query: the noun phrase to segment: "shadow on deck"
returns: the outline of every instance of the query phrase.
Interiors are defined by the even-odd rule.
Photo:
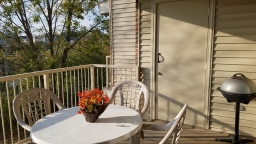
[[[206,130],[202,128],[189,126],[190,125],[184,125],[182,132],[181,131],[181,136],[178,142],[179,142],[179,144],[220,144],[229,144],[224,142],[218,142],[214,140],[217,138],[228,138],[228,133],[219,132],[215,131]],[[156,144],[160,142],[167,132],[168,131],[154,131],[144,130],[145,140],[145,144]],[[250,138],[254,140],[254,142],[248,143],[245,144],[256,144],[256,138],[249,137],[245,136],[240,136],[240,138]],[[128,140],[120,143],[121,144],[128,144],[129,142]],[[171,138],[170,141],[167,143],[170,144],[171,142]]]

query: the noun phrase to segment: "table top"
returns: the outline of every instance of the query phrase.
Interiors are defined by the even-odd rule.
[[[125,107],[117,105],[109,105],[103,114],[99,118],[96,122],[90,123],[86,122],[84,116],[81,114],[77,114],[79,107],[75,107],[62,110],[51,114],[37,121],[32,127],[30,132],[30,136],[35,143],[40,144],[69,144],[76,143],[74,144],[105,143],[116,143],[125,140],[130,137],[134,135],[141,129],[142,125],[142,119],[139,113],[132,109]]]

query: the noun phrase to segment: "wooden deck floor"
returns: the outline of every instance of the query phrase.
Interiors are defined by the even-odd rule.
[[[217,138],[228,138],[228,134],[226,133],[219,132],[202,129],[203,128],[193,127],[188,125],[184,125],[183,129],[181,133],[181,136],[179,140],[179,144],[228,144],[224,142],[218,142],[214,140]],[[161,141],[161,140],[167,132],[163,131],[163,132],[156,131],[152,131],[144,130],[145,140],[145,144],[156,144]],[[256,144],[256,138],[249,137],[255,140],[251,143],[245,143],[248,144]],[[123,141],[125,142],[121,142],[121,144],[126,144],[130,143],[127,141]],[[248,137],[242,136],[239,137],[244,138],[248,138]],[[169,143],[171,143],[170,141]]]

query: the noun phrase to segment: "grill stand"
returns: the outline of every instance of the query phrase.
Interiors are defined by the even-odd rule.
[[[236,103],[236,107],[235,120],[235,135],[231,134],[229,134],[229,137],[231,138],[227,139],[217,138],[216,141],[222,142],[226,142],[234,144],[242,144],[250,142],[254,142],[253,141],[252,139],[239,139],[239,127],[240,111],[240,103]]]

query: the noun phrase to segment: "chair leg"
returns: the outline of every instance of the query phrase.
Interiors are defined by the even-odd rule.
[[[145,142],[144,137],[144,133],[142,129],[140,132],[140,144],[144,144],[145,143],[144,140]]]

